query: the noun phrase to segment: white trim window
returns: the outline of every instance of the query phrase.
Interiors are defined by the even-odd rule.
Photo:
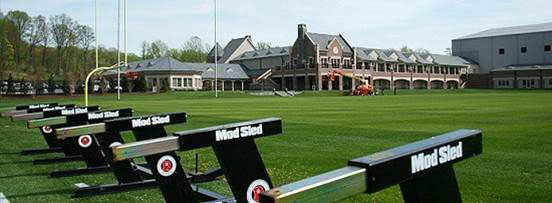
[[[172,81],[171,87],[174,88],[182,88],[182,78],[180,77],[174,77],[173,76]]]
[[[539,88],[538,81],[540,80],[536,79],[520,79],[519,81],[519,85],[517,85],[521,88],[530,89],[535,88]]]
[[[497,79],[499,80],[495,80],[496,84],[496,88],[513,88],[513,80],[505,79]]]
[[[188,88],[192,88],[193,86],[192,78],[188,78],[184,77],[183,80],[183,86],[181,87]]]

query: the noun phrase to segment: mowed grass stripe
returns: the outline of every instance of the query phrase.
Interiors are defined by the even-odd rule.
[[[484,135],[484,154],[456,165],[456,170],[463,198],[467,202],[488,202],[521,201],[550,202],[552,190],[552,132],[552,91],[456,90],[400,90],[396,96],[389,95],[391,91],[386,91],[386,95],[377,97],[347,97],[338,92],[307,92],[292,98],[250,96],[244,93],[220,92],[220,98],[215,99],[212,92],[177,92],[161,94],[137,94],[123,95],[123,101],[117,103],[115,95],[91,96],[91,104],[99,104],[102,108],[133,107],[136,115],[183,111],[189,114],[188,123],[166,127],[171,132],[267,117],[281,117],[284,121],[284,135],[257,139],[262,156],[275,184],[280,185],[342,167],[350,159],[398,146],[460,128],[482,128]],[[8,163],[29,160],[31,157],[1,154],[7,164],[0,165],[0,176],[38,173],[33,176],[19,176],[0,178],[0,189],[12,202],[45,201],[71,202],[76,201],[92,202],[103,201],[134,202],[139,201],[158,202],[163,201],[158,189],[74,200],[69,197],[68,191],[74,183],[83,182],[94,184],[115,182],[111,174],[94,175],[59,179],[50,179],[37,174],[57,168],[81,166],[82,163],[68,163],[50,166],[38,166]],[[2,117],[0,123],[4,127],[0,131],[0,153],[17,151],[23,148],[45,146],[37,130],[27,130],[23,123],[14,124]],[[194,168],[193,159],[196,152],[200,154],[200,168],[204,170],[218,165],[211,149],[207,148],[188,152],[178,152],[182,157],[182,163],[188,171]],[[401,202],[401,194],[397,186],[373,195],[361,195],[350,198],[344,202]],[[37,100],[5,98],[0,98],[0,108],[19,104],[53,101],[82,104],[82,97],[39,99]],[[201,185],[207,188],[230,195],[230,191],[223,180]],[[125,139],[134,140],[129,133],[125,133]]]

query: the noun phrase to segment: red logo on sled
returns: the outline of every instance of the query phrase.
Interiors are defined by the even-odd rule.
[[[256,203],[260,201],[261,193],[265,192],[266,191],[271,188],[270,187],[269,184],[264,180],[260,179],[256,179],[258,180],[253,181],[249,186],[246,194],[248,194],[247,198],[247,202],[250,203]]]
[[[52,128],[49,126],[44,126],[43,128],[43,132],[47,134],[53,133],[52,132]]]
[[[90,140],[86,137],[84,137],[81,141],[81,142],[83,145],[87,145],[88,144]]]
[[[160,175],[167,177],[172,175],[175,172],[177,164],[175,158],[169,155],[165,155],[158,160],[157,165],[157,171],[158,171]]]
[[[168,172],[172,169],[173,165],[171,161],[169,160],[164,160],[162,163],[162,170],[166,172]]]
[[[82,148],[86,148],[90,146],[92,143],[92,139],[90,135],[83,135],[78,138],[78,142],[79,144]]]
[[[254,187],[253,192],[253,199],[258,202],[260,201],[260,194],[265,191],[265,188],[263,186],[259,185],[258,185]]]

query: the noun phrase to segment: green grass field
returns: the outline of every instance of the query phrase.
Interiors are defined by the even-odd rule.
[[[284,135],[257,139],[257,143],[272,179],[276,185],[285,184],[345,166],[348,160],[461,128],[475,128],[483,130],[484,154],[454,165],[463,198],[466,202],[552,202],[552,91],[446,90],[403,90],[395,96],[357,97],[339,96],[339,92],[308,92],[292,98],[250,96],[246,94],[225,92],[215,99],[210,92],[176,92],[163,94],[123,95],[123,101],[115,101],[115,95],[91,97],[91,104],[96,104],[105,109],[117,107],[133,107],[136,115],[183,111],[188,113],[189,123],[167,127],[168,132],[172,132],[233,122],[269,117],[281,117],[284,122]],[[26,129],[24,122],[13,123],[7,118],[0,118],[0,189],[11,202],[163,202],[159,189],[144,190],[79,199],[70,198],[74,183],[84,182],[90,185],[116,182],[111,173],[56,179],[48,178],[46,174],[52,170],[85,166],[80,162],[34,166],[29,162],[33,159],[60,156],[61,154],[22,156],[18,154],[21,149],[46,146],[37,129]],[[201,160],[200,169],[205,170],[218,165],[211,149],[207,148],[198,151],[180,152],[182,164],[189,170],[194,167],[193,155],[198,152]],[[343,202],[401,202],[400,189],[396,186],[372,195],[357,195]],[[83,104],[83,97],[66,97],[27,99],[1,97],[0,108],[22,104],[54,101]],[[224,179],[213,183],[201,184],[201,186],[227,195],[231,194]],[[126,140],[134,140],[130,134],[124,134]]]

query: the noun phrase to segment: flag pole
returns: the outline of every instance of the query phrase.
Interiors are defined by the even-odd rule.
[[[94,24],[95,23],[94,27],[95,41],[95,70],[98,69],[99,65],[98,45],[98,36],[99,38],[98,30],[98,4],[97,0],[95,0],[94,14],[95,18]],[[87,82],[85,85],[85,106],[88,106],[88,81],[85,82]],[[94,89],[95,83],[93,83],[92,88],[93,89]]]
[[[215,97],[218,97],[218,65],[217,40],[217,8],[216,4],[217,2],[218,1],[214,0],[214,48],[215,52],[214,53],[215,71]]]
[[[124,60],[125,61],[124,64],[125,70],[129,69],[128,68],[128,11],[127,0],[124,0],[124,53],[125,51]]]
[[[117,64],[120,64],[121,60],[120,43],[120,16],[121,2],[122,1],[118,0],[118,10],[117,29]],[[117,100],[120,100],[121,93],[120,82],[120,77],[121,71],[120,66],[117,70]]]

